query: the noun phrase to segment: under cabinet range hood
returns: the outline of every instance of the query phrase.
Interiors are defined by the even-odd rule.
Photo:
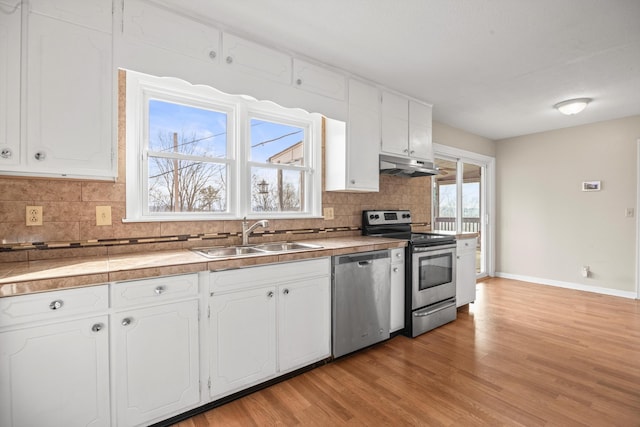
[[[406,177],[416,177],[437,175],[438,171],[435,167],[433,163],[409,158],[384,154],[380,154],[379,158],[380,162],[380,173],[382,174]]]

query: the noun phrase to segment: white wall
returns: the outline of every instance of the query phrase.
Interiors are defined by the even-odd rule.
[[[452,127],[441,122],[433,121],[433,127],[432,132],[433,138],[433,142],[444,145],[492,157],[495,157],[495,144],[491,139],[476,135],[460,129]]]
[[[625,218],[625,208],[636,208],[636,142],[640,136],[640,115],[626,118],[507,139],[496,142],[497,220],[497,252],[496,269],[499,275],[535,279],[541,282],[633,297],[635,287],[635,218]],[[581,182],[592,180],[602,180],[602,192],[581,192]],[[589,265],[593,274],[591,278],[582,278],[581,271],[582,265]]]

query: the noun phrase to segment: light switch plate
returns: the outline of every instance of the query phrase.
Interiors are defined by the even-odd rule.
[[[107,226],[112,224],[111,206],[96,206],[96,226]]]

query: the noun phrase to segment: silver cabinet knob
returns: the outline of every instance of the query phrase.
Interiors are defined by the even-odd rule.
[[[209,55],[210,59],[215,59],[217,57],[217,53],[213,50],[209,52]]]
[[[12,152],[10,149],[5,148],[0,151],[0,157],[4,159],[9,159],[11,158],[13,153]]]
[[[154,290],[154,292],[158,295],[160,295],[166,291],[164,290],[166,290],[164,286],[157,286]]]
[[[269,298],[272,298],[274,296],[274,292],[273,291],[269,291],[267,294],[268,299]]]
[[[396,267],[394,267],[393,270],[394,273],[396,273],[400,270]]]
[[[46,159],[46,153],[42,151],[41,151],[34,153],[34,158],[39,161],[42,161]]]
[[[351,184],[355,184],[356,182],[356,180],[355,179],[351,179],[350,182]]]
[[[396,256],[397,258],[401,258],[402,256],[403,255],[399,252],[395,254],[397,255]]]
[[[56,301],[52,301],[49,305],[49,308],[52,310],[57,310],[63,307],[64,303],[62,300],[54,300]]]
[[[130,318],[125,318],[121,321],[121,325],[123,326],[127,326],[131,324],[132,319]]]
[[[410,153],[410,154],[414,154],[415,152],[415,150],[411,150]]]
[[[231,64],[233,62],[233,58],[231,56],[227,56],[226,58],[226,62],[227,64]]]
[[[97,323],[93,325],[91,329],[93,332],[97,332],[101,331],[104,327],[104,324],[100,323]]]
[[[408,153],[409,150],[408,149],[404,149],[403,151],[404,153]]]
[[[296,82],[297,85],[301,85],[302,84],[302,80],[301,79],[297,79]]]
[[[289,290],[290,289],[286,288],[283,290],[283,294],[285,295],[288,295],[289,294]]]

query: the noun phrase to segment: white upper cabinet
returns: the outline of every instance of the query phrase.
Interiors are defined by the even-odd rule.
[[[83,176],[99,178],[113,178],[115,174],[115,144],[112,135],[112,91],[111,34],[31,12],[28,21],[26,123],[26,171],[55,175]],[[104,10],[97,8],[96,14]],[[109,8],[107,16],[112,17]]]
[[[220,32],[214,28],[156,6],[148,2],[137,0],[126,0],[123,11],[123,34],[131,39],[165,50],[216,64],[219,60]],[[159,69],[156,73],[162,75],[164,70]],[[149,59],[155,60],[157,58],[149,58],[150,54],[146,54]]]
[[[0,31],[0,114],[0,172],[19,175],[106,179],[114,179],[116,175],[116,143],[113,130],[113,83],[115,75],[112,62],[112,0],[29,0],[26,20],[21,21],[19,9],[7,8],[5,0],[0,0],[2,7]],[[20,111],[26,113],[21,118]]]
[[[263,78],[285,84],[291,84],[292,72],[292,61],[290,56],[278,51],[263,46],[227,33],[223,33],[223,56],[222,60],[228,67],[232,67],[233,69],[259,78]]]
[[[325,190],[330,191],[362,191],[377,192],[379,188],[379,161],[378,157],[380,136],[380,108],[379,93],[377,88],[362,82],[351,79],[348,86],[349,90],[348,99],[348,121],[345,125],[333,120],[327,120],[325,132],[326,137]]]
[[[432,106],[415,101],[394,93],[383,91],[382,95],[381,126],[382,138],[381,152],[389,154],[398,155],[433,162],[432,135]]]
[[[394,93],[382,91],[381,116],[381,127],[382,151],[388,153],[409,156],[408,137],[409,110],[408,99]]]
[[[51,17],[59,20],[69,22],[103,32],[108,33],[112,33],[112,0],[29,0],[29,9],[30,13],[36,13]]]
[[[346,90],[346,80],[344,75],[335,72],[323,67],[295,58],[293,60],[293,82],[294,86],[307,91],[339,100],[344,102]]]
[[[0,135],[0,171],[9,165],[16,165],[21,161],[20,142],[20,72],[21,10],[19,0],[14,0],[13,2],[7,3],[0,1]]]
[[[410,100],[409,103],[409,145],[412,157],[430,161],[434,161],[432,142],[432,107],[425,104]]]

